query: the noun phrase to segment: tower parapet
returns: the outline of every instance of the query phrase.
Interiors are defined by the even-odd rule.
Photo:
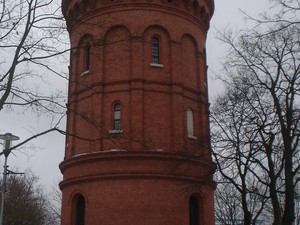
[[[95,11],[102,11],[104,14],[106,10],[113,10],[113,8],[119,10],[121,8],[124,10],[130,10],[136,8],[140,10],[144,8],[148,10],[158,11],[161,10],[167,10],[176,14],[181,14],[191,18],[200,24],[207,28],[208,28],[210,19],[212,17],[214,10],[214,0],[100,0],[62,0],[62,10],[67,22],[70,26],[86,16],[88,16],[95,13]]]

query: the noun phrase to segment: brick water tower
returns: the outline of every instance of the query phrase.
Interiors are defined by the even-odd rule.
[[[214,225],[214,188],[213,175],[215,167],[211,159],[205,43],[210,20],[214,10],[214,0],[62,0],[62,7],[71,41],[69,89],[66,145],[64,161],[59,165],[64,177],[60,185],[63,194],[62,205],[62,225]]]

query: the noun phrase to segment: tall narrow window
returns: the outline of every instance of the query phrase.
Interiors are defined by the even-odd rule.
[[[187,136],[191,138],[195,138],[194,133],[194,123],[193,112],[191,108],[188,108],[186,112],[187,129]]]
[[[120,103],[116,103],[114,106],[114,130],[121,130],[121,105]]]
[[[161,63],[158,61],[160,60],[159,57],[159,39],[157,37],[153,37],[152,40],[152,63],[157,64]]]
[[[85,200],[83,196],[78,196],[75,203],[75,225],[84,225],[85,223]]]
[[[88,43],[88,45],[86,45],[85,50],[85,71],[88,71],[90,68],[90,59],[91,51],[91,47]]]
[[[188,224],[193,225],[199,225],[199,205],[197,197],[193,196],[191,196],[189,202],[189,213],[190,223]]]

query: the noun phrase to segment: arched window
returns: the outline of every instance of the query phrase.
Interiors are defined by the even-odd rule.
[[[188,108],[186,112],[187,129],[187,136],[191,138],[195,138],[194,133],[194,123],[193,112],[191,108]]]
[[[116,103],[115,105],[114,103],[114,120],[113,122],[114,130],[121,130],[121,105],[120,103]]]
[[[84,197],[80,195],[80,196],[77,197],[75,203],[75,225],[84,225],[85,223],[85,201]]]
[[[191,196],[189,202],[189,215],[190,223],[188,224],[193,225],[199,225],[199,205],[198,198],[194,196]]]
[[[93,50],[92,46],[93,40],[93,36],[89,34],[86,34],[82,36],[78,44],[79,49],[79,53],[78,56],[79,56],[78,61],[76,59],[76,63],[78,67],[78,69],[81,73],[81,77],[82,76],[89,74],[91,68],[92,50]]]
[[[160,49],[159,42],[159,38],[157,37],[153,37],[152,40],[152,63],[154,64],[158,64],[160,63],[160,59],[159,56],[160,52],[158,51],[160,51],[159,47]]]
[[[89,44],[85,46],[85,53],[84,51],[85,63],[84,61],[85,65],[85,71],[88,71],[90,68],[90,59],[91,51],[91,47]]]

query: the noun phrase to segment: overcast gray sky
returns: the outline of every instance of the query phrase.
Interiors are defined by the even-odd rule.
[[[213,17],[211,21],[210,29],[208,34],[207,47],[208,64],[209,68],[208,72],[209,84],[210,100],[212,100],[215,95],[223,91],[223,89],[219,87],[220,82],[214,80],[214,73],[218,74],[222,74],[222,67],[221,63],[226,56],[226,46],[216,39],[216,34],[217,30],[222,30],[227,28],[231,29],[235,32],[246,27],[250,28],[254,25],[253,22],[246,20],[243,11],[252,16],[253,17],[258,18],[262,14],[270,11],[271,7],[274,3],[270,4],[270,0],[215,0],[215,12]]]
[[[60,180],[63,179],[58,168],[59,163],[63,160],[64,152],[64,145],[65,137],[61,135],[52,133],[39,138],[32,142],[35,148],[22,149],[22,153],[17,151],[9,156],[8,163],[11,169],[15,169],[20,172],[21,172],[30,167],[34,173],[40,178],[40,183],[46,187],[48,191],[51,191],[51,187]],[[226,56],[226,48],[219,41],[215,39],[216,29],[221,29],[225,27],[230,27],[234,29],[239,29],[244,27],[245,25],[244,15],[240,12],[240,8],[253,16],[258,16],[258,14],[269,10],[270,5],[269,0],[215,0],[215,13],[211,23],[211,28],[209,32],[207,44],[207,49],[209,70],[208,75],[212,79],[214,73],[220,73],[221,71],[220,61]],[[9,112],[2,111],[0,114],[1,121],[0,126],[0,134],[10,132],[19,136],[23,140],[29,137],[38,130],[42,130],[49,121],[42,117],[37,120],[35,115],[30,115],[26,114],[26,116]],[[216,92],[222,88],[216,87],[219,84],[210,78],[209,82],[209,86],[212,99]],[[4,157],[0,156],[0,170],[1,172],[4,161]]]

